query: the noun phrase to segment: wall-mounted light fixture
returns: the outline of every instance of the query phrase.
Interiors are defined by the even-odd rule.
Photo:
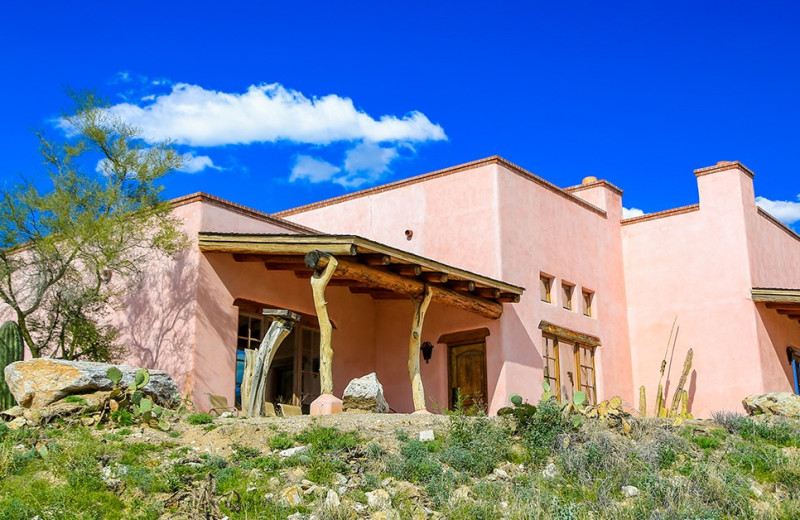
[[[432,353],[434,346],[432,343],[426,341],[421,345],[420,349],[422,353],[423,358],[427,365],[432,357]]]

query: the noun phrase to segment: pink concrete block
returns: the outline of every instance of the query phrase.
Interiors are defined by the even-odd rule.
[[[310,415],[328,415],[340,413],[342,412],[343,401],[331,394],[323,394],[313,401],[310,406]]]

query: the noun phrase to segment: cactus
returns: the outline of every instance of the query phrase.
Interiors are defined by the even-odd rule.
[[[674,353],[674,345],[677,340],[676,330],[677,316],[676,316],[673,322],[667,344],[664,357],[662,360],[660,368],[660,374],[657,397],[656,398],[656,404],[654,412],[656,417],[666,417],[667,409],[663,406],[665,398],[663,387],[663,381],[667,364],[667,359],[669,354],[670,346],[671,344]],[[675,338],[675,342],[673,342],[673,335]]]
[[[115,387],[119,386],[121,380],[123,375],[121,371],[116,367],[111,366],[106,373],[108,378],[111,380]]]
[[[647,415],[646,392],[645,386],[643,384],[640,388],[639,403],[639,414],[643,417]]]
[[[693,357],[693,349],[690,348],[687,353],[684,363],[683,370],[674,394],[672,404],[670,410],[670,417],[674,417],[677,415],[681,400],[683,398],[684,388],[691,369]]]
[[[23,342],[21,332],[16,322],[9,321],[0,326],[0,411],[13,407],[16,403],[4,379],[4,371],[6,366],[14,362],[23,360]]]

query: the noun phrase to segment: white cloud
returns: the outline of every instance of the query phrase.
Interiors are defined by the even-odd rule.
[[[628,208],[622,207],[622,218],[624,219],[636,217],[644,215],[644,211],[640,209],[636,208]]]
[[[379,181],[389,170],[389,164],[400,155],[395,147],[383,147],[371,142],[360,142],[345,153],[343,166],[339,167],[326,161],[306,155],[297,156],[289,181],[305,180],[312,183],[331,182],[338,184],[346,188],[356,188],[368,183]]]
[[[181,144],[196,146],[216,146],[230,144],[285,141],[310,144],[328,144],[338,141],[415,142],[446,140],[447,136],[441,126],[433,123],[421,112],[413,111],[403,117],[384,115],[376,119],[356,107],[351,99],[333,94],[309,98],[297,91],[288,89],[277,83],[252,85],[243,93],[228,93],[204,89],[200,86],[181,83],[174,85],[168,94],[157,95],[153,103],[143,106],[122,102],[109,108],[112,113],[134,126],[141,128],[145,139],[152,142],[170,138]]]
[[[290,181],[305,180],[314,183],[329,181],[333,179],[335,174],[341,171],[341,169],[326,161],[305,155],[301,155],[297,157],[290,176]]]
[[[757,205],[769,213],[784,224],[791,225],[800,221],[800,194],[797,195],[798,202],[777,200],[771,200],[764,197],[756,197],[755,201]]]
[[[186,173],[197,173],[207,168],[221,170],[222,168],[215,165],[210,157],[204,155],[200,156],[196,156],[190,152],[183,155],[184,163],[182,167],[177,170]]]

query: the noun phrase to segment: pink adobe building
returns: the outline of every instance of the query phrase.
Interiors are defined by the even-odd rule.
[[[420,365],[427,409],[434,412],[450,408],[456,388],[494,413],[515,393],[537,402],[546,378],[563,398],[581,389],[594,401],[617,395],[636,408],[640,386],[645,386],[652,411],[662,360],[673,321],[678,329],[667,392],[670,399],[687,349],[694,348],[694,362],[688,386],[691,412],[704,417],[716,410],[741,410],[741,398],[755,392],[796,390],[793,347],[800,347],[800,237],[755,205],[752,172],[736,161],[696,170],[700,204],[623,220],[621,190],[606,181],[587,178],[581,185],[562,189],[501,158],[493,157],[270,215],[199,193],[173,201],[196,245],[178,260],[152,269],[142,290],[131,297],[117,322],[130,349],[129,363],[169,370],[185,393],[192,393],[199,408],[207,407],[206,393],[222,394],[236,401],[244,348],[256,348],[269,323],[262,308],[290,309],[303,317],[281,346],[269,371],[267,399],[307,406],[320,393],[319,328],[309,280],[313,271],[303,263],[307,252],[322,251],[340,259],[346,269],[336,272],[324,295],[333,328],[333,393],[340,397],[350,379],[376,371],[390,406],[398,412],[414,412],[409,371],[409,344],[414,308],[411,298],[420,287],[431,287],[433,297],[421,330],[425,360]]]

